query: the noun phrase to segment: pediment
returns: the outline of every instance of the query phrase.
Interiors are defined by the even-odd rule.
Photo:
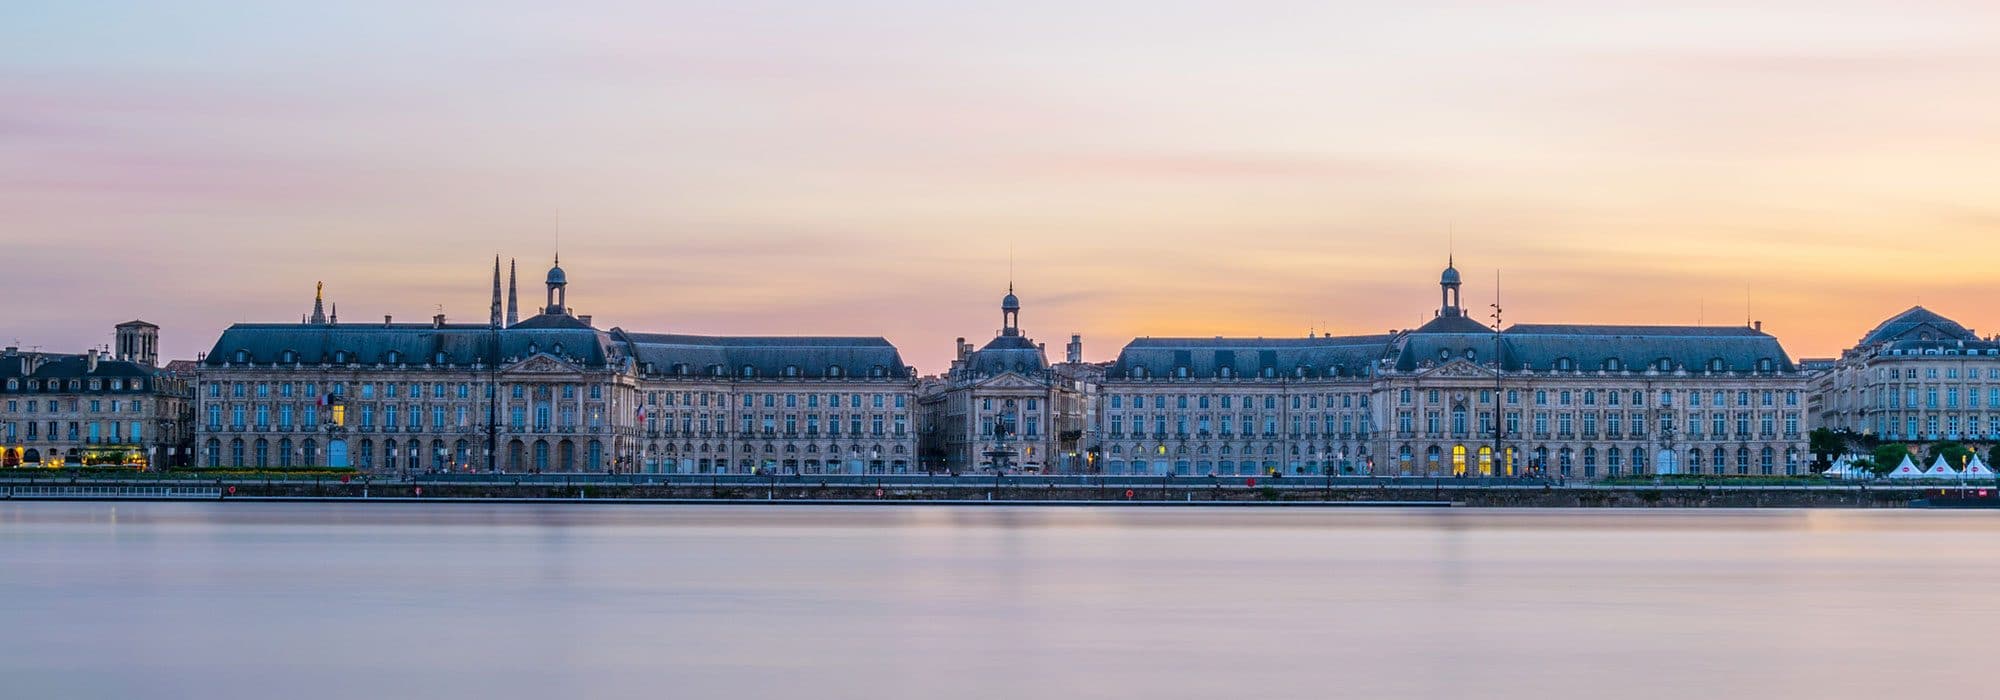
[[[1490,369],[1482,367],[1464,359],[1455,360],[1422,372],[1417,376],[1432,378],[1490,378],[1495,375]]]
[[[582,368],[570,362],[546,353],[538,353],[505,368],[501,371],[508,373],[528,373],[543,374],[566,373],[582,373]]]
[[[980,388],[1003,389],[1038,389],[1045,388],[1046,384],[1010,371],[978,382],[975,386]]]

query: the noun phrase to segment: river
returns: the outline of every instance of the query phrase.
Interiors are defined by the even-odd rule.
[[[2000,575],[2000,513],[1903,511],[1367,510],[1185,507],[1120,508],[0,502],[0,695],[9,698],[1363,698],[1849,698],[1986,696]]]

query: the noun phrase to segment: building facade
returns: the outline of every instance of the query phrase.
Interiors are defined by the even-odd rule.
[[[192,412],[190,378],[157,367],[157,326],[140,320],[117,325],[113,354],[94,349],[80,354],[45,353],[10,347],[0,350],[0,467],[118,465],[152,468],[184,465],[190,458]]]
[[[994,470],[1057,473],[1080,471],[1087,405],[1093,386],[1064,367],[1080,361],[1081,339],[1072,335],[1068,364],[1051,366],[1042,345],[1024,336],[1019,325],[1020,301],[1011,288],[1001,303],[1002,323],[994,338],[976,350],[962,338],[957,338],[955,359],[945,375],[926,384],[920,398],[924,463],[927,470],[962,473]]]
[[[341,323],[320,297],[299,324],[237,324],[226,330],[200,364],[197,450],[203,465],[262,467],[327,465],[398,474],[437,471],[721,473],[885,473],[910,470],[916,453],[913,373],[888,341],[878,338],[696,336],[600,330],[567,303],[567,277],[558,263],[547,274],[545,303],[537,314],[518,320],[518,289],[510,278],[504,313],[496,259],[492,307],[487,323],[454,324],[437,315],[428,324]]]
[[[1549,475],[1584,479],[1670,473],[1768,475],[1800,473],[1806,466],[1803,426],[1807,380],[1775,339],[1756,327],[1563,325],[1519,324],[1497,331],[1467,317],[1460,301],[1460,273],[1449,265],[1440,278],[1442,300],[1434,319],[1419,328],[1379,335],[1294,338],[1136,339],[1107,370],[1087,444],[1095,463],[1111,474],[1204,474]]]
[[[1813,376],[1812,423],[1816,427],[1852,432],[1891,441],[1957,441],[1990,444],[2000,440],[2000,340],[1982,337],[1960,324],[1919,305],[1883,321]]]

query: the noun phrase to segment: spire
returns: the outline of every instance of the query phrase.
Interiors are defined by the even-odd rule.
[[[493,280],[491,300],[490,325],[496,327],[500,325],[502,321],[501,270],[499,257],[496,253],[493,271]]]
[[[517,263],[513,259],[509,259],[508,290],[505,325],[510,327],[518,323],[518,300],[516,280]]]
[[[327,322],[331,325],[338,323],[337,301],[331,305],[331,314],[330,318]]]
[[[315,299],[313,309],[309,317],[309,322],[313,324],[326,324],[328,319],[324,309],[323,288],[323,282],[317,282],[316,286]]]

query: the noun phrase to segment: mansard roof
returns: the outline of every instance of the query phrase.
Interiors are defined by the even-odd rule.
[[[1110,376],[1130,377],[1137,368],[1150,377],[1172,377],[1183,367],[1191,377],[1217,377],[1224,367],[1237,377],[1258,377],[1268,368],[1283,376],[1290,376],[1303,366],[1310,376],[1366,376],[1383,354],[1393,335],[1361,336],[1293,338],[1138,338],[1127,344],[1111,367]]]
[[[364,364],[389,363],[393,352],[397,361],[413,364],[431,363],[442,352],[447,364],[464,365],[480,362],[502,364],[540,353],[556,354],[587,368],[604,368],[615,355],[608,335],[580,323],[576,325],[544,328],[516,326],[499,330],[485,324],[235,324],[225,330],[203,361],[207,366],[217,366],[242,360],[257,364],[285,363],[288,351],[292,362],[307,364],[332,363],[343,353],[348,362]]]
[[[1920,306],[1915,306],[1884,321],[1862,337],[1858,345],[1866,346],[1902,340],[1980,340],[1976,334],[1955,321]]]
[[[1603,370],[1611,359],[1624,369],[1654,368],[1661,359],[1667,360],[1677,369],[1704,371],[1718,358],[1726,371],[1755,371],[1761,361],[1768,361],[1774,371],[1795,372],[1795,366],[1777,338],[1750,327],[1541,324],[1522,324],[1509,327],[1502,336],[1508,369],[1549,370],[1566,357],[1577,370]]]
[[[716,366],[729,376],[740,377],[746,365],[760,378],[780,378],[788,376],[812,378],[845,377],[869,378],[879,371],[883,377],[905,379],[913,375],[892,343],[881,337],[797,336],[706,336],[681,334],[635,333],[616,329],[612,332],[629,345],[638,362],[652,365],[653,372],[673,375],[678,364],[688,375],[709,375]]]
[[[27,352],[0,356],[0,380],[13,378],[28,379],[46,379],[150,377],[160,372],[157,368],[130,361],[100,358],[92,370],[88,356],[81,354]]]
[[[1237,377],[1259,377],[1268,367],[1281,376],[1294,376],[1302,366],[1310,377],[1369,376],[1379,364],[1405,373],[1461,359],[1488,366],[1494,360],[1496,336],[1489,330],[1444,330],[1465,325],[1432,323],[1429,329],[1386,335],[1304,338],[1137,339],[1128,344],[1110,370],[1110,377],[1133,377],[1135,368],[1148,377],[1174,377],[1184,367],[1190,377],[1215,378],[1225,366]],[[1666,360],[1671,370],[1706,371],[1719,359],[1724,371],[1757,371],[1767,360],[1771,371],[1791,372],[1797,369],[1777,339],[1756,329],[1723,327],[1550,324],[1522,324],[1508,328],[1499,336],[1499,360],[1507,371],[1557,369],[1565,359],[1572,370],[1648,370]]]
[[[1001,334],[996,336],[978,350],[971,353],[962,369],[977,376],[991,376],[1012,372],[1028,376],[1039,376],[1046,373],[1049,367],[1044,350],[1026,336]]]

